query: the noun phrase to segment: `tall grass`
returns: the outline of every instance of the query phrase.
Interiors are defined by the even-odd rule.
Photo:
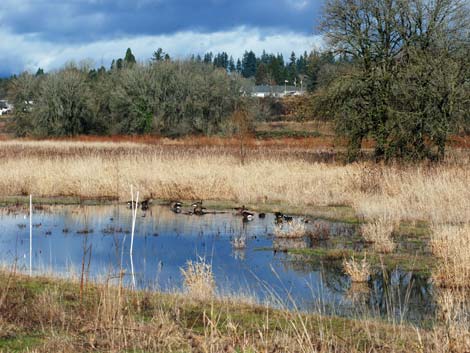
[[[263,147],[251,146],[245,166],[240,165],[236,148],[201,146],[178,144],[147,145],[128,143],[45,142],[0,142],[0,195],[26,195],[30,193],[40,196],[79,196],[88,198],[113,197],[126,201],[128,186],[132,183],[141,191],[142,196],[166,199],[204,199],[227,200],[248,203],[280,203],[300,207],[338,205],[351,205],[360,217],[376,219],[387,213],[393,220],[424,220],[440,223],[470,222],[470,169],[465,166],[465,156],[460,164],[454,163],[442,164],[434,167],[416,166],[376,166],[373,173],[367,162],[348,165],[330,163],[310,162],[304,158],[306,150],[293,147],[271,149]]]
[[[470,288],[470,223],[456,225],[434,225],[432,228],[431,245],[431,249],[434,255],[440,259],[440,264],[434,274],[433,277],[437,284],[444,287]]]
[[[386,216],[381,216],[381,217],[368,223],[361,225],[361,233],[365,240],[372,243],[374,249],[379,252],[384,253],[389,253],[394,251],[396,245],[391,238],[395,226],[395,222]]]
[[[436,328],[434,335],[436,342],[436,351],[457,353],[470,351],[470,294],[467,289],[460,289],[458,290],[446,288],[440,288],[436,294],[437,311],[440,319],[444,324],[440,327]]]
[[[201,300],[214,298],[216,286],[212,270],[212,265],[206,262],[205,259],[200,258],[198,261],[187,260],[186,268],[180,268],[184,279],[184,285],[188,294],[195,299]]]
[[[424,330],[414,330],[408,326],[387,324],[364,319],[354,320],[308,314],[297,311],[287,311],[218,300],[213,298],[195,303],[189,295],[167,295],[138,291],[129,291],[122,287],[122,280],[118,286],[103,284],[93,285],[87,288],[83,301],[79,301],[77,284],[46,278],[26,278],[16,273],[8,286],[3,280],[0,284],[4,298],[1,302],[0,317],[1,341],[4,336],[8,352],[8,341],[15,341],[21,348],[12,350],[42,353],[51,352],[216,352],[276,352],[291,353],[306,352],[336,353],[383,352],[385,344],[388,352],[402,353],[409,352],[440,352],[432,344],[432,337]],[[21,341],[22,337],[31,336],[40,338],[35,342]],[[9,274],[1,273],[2,279]]]
[[[295,219],[290,222],[286,222],[275,227],[274,230],[274,235],[279,238],[301,238],[305,236],[307,232],[306,231],[306,226],[304,221],[300,219]]]
[[[370,264],[367,261],[365,256],[360,262],[356,261],[353,256],[350,260],[343,259],[343,268],[346,274],[350,276],[352,282],[361,283],[367,282],[369,280],[371,272]]]

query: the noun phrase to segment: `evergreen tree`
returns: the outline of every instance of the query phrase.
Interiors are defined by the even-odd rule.
[[[212,63],[213,59],[213,53],[211,52],[207,53],[204,56],[203,62],[207,64]]]
[[[233,57],[231,56],[230,55],[228,67],[228,71],[232,73],[236,71],[236,68]]]
[[[245,52],[245,53],[242,60],[242,76],[246,78],[254,77],[256,73],[257,63],[256,55],[255,55],[253,51],[249,51],[251,52]]]
[[[258,65],[257,70],[255,77],[255,81],[256,85],[265,85],[269,83],[268,76],[267,68],[266,65],[262,62]]]
[[[123,68],[123,60],[124,59],[120,58],[116,61],[116,68],[119,70]]]
[[[38,68],[37,73],[36,71],[36,76],[40,76],[44,75],[44,70],[42,68]]]
[[[165,60],[165,55],[167,55],[168,54],[164,53],[162,48],[158,48],[153,54],[151,60],[154,62],[159,62]]]
[[[296,56],[294,52],[292,52],[290,57],[290,61],[288,67],[288,78],[287,78],[291,84],[296,84],[297,80],[297,61]]]
[[[242,64],[240,59],[237,59],[236,69],[237,73],[241,74],[242,70]]]
[[[126,52],[124,60],[125,64],[130,66],[136,63],[136,59],[132,52],[130,48],[128,48]]]

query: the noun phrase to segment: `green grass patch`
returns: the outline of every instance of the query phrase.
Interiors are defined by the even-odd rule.
[[[0,352],[7,352],[12,353],[21,352],[25,352],[34,348],[40,345],[42,341],[41,337],[37,335],[19,334],[21,335],[6,337],[0,337]]]

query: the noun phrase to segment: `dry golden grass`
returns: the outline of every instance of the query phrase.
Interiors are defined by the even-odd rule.
[[[279,238],[303,238],[306,234],[306,229],[305,222],[300,219],[295,219],[292,221],[281,224],[274,228],[274,235]]]
[[[437,310],[439,318],[443,323],[443,325],[435,329],[436,351],[460,353],[461,352],[470,352],[470,317],[469,313],[470,307],[470,293],[465,289],[458,290],[446,288],[440,288],[436,293]]]
[[[199,199],[228,200],[248,204],[265,203],[280,203],[297,207],[336,205],[351,205],[364,219],[377,219],[386,214],[395,221],[406,220],[423,220],[438,223],[470,222],[470,172],[468,156],[463,155],[459,160],[430,167],[425,165],[409,166],[374,166],[366,162],[349,165],[319,162],[322,151],[299,145],[252,145],[248,151],[248,159],[244,166],[240,164],[236,145],[225,144],[204,146],[177,141],[162,142],[154,145],[123,142],[8,141],[0,143],[0,196],[30,194],[38,196],[80,196],[86,198],[112,197],[125,201],[128,197],[129,184],[133,184],[140,191],[142,196],[164,199]]]
[[[366,282],[369,280],[371,272],[370,264],[367,261],[365,256],[360,262],[356,261],[354,257],[348,260],[343,259],[343,268],[346,274],[350,276],[352,282],[358,282],[356,283]]]
[[[164,295],[157,293],[128,291],[121,286],[90,285],[84,293],[83,300],[79,299],[77,284],[46,278],[28,278],[1,272],[0,288],[5,297],[0,308],[0,350],[6,346],[5,352],[10,352],[9,343],[16,343],[12,351],[24,351],[40,353],[57,352],[189,352],[249,352],[296,353],[303,352],[334,353],[385,352],[401,353],[418,352],[441,352],[432,345],[431,336],[424,330],[413,330],[410,326],[389,324],[371,320],[355,320],[307,314],[294,311],[273,310],[267,307],[255,307],[242,304],[222,302],[215,300],[195,302],[186,295]],[[39,339],[31,342],[26,341],[31,334]],[[11,278],[11,285],[7,286],[5,277]],[[49,304],[52,309],[43,307]]]
[[[392,220],[387,216],[383,216],[366,224],[361,225],[361,233],[365,240],[372,243],[374,249],[379,252],[384,253],[389,253],[395,251],[396,245],[391,238],[396,222]]]
[[[435,282],[440,286],[461,288],[463,287],[470,288],[470,223],[456,225],[436,225],[432,227],[431,247],[432,253],[440,259],[440,264],[433,276]]]
[[[191,298],[198,300],[210,299],[214,297],[216,286],[212,271],[212,265],[205,262],[201,257],[198,261],[187,261],[186,268],[180,268],[184,279],[184,285],[188,294],[189,294]]]
[[[0,195],[19,195],[31,193],[38,196],[79,196],[87,198],[114,197],[126,201],[130,183],[134,184],[144,197],[167,199],[201,199],[228,200],[247,203],[279,202],[288,205],[302,206],[349,205],[355,208],[358,215],[367,219],[375,219],[386,215],[395,220],[426,220],[438,223],[470,222],[470,168],[465,164],[469,161],[463,157],[460,164],[456,163],[443,164],[432,167],[420,166],[372,166],[366,162],[349,165],[341,165],[332,163],[312,162],[317,153],[304,148],[289,147],[269,148],[261,146],[250,148],[248,162],[242,166],[239,162],[236,148],[212,146],[198,147],[172,144],[148,145],[126,142],[121,143],[42,141],[9,141],[0,143]]]

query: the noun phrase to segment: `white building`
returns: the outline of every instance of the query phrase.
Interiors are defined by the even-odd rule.
[[[263,98],[268,97],[276,97],[278,98],[288,96],[301,95],[305,93],[304,91],[299,88],[295,86],[278,86],[262,85],[252,86],[251,95],[253,97]]]
[[[0,116],[11,113],[13,109],[13,105],[9,103],[5,100],[0,100]]]

